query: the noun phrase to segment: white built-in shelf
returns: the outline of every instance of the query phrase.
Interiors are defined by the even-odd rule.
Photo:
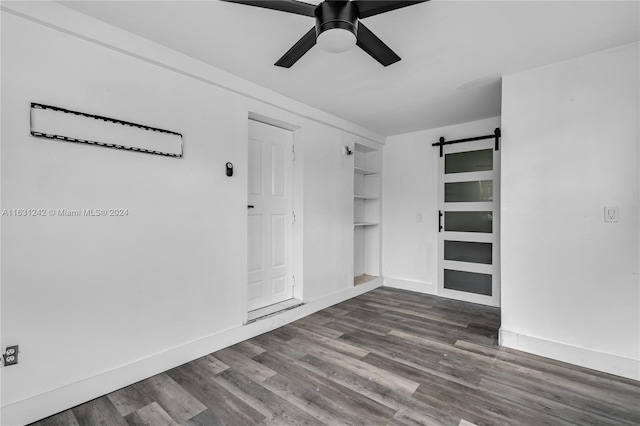
[[[380,277],[363,274],[358,276],[354,277],[354,285],[358,285],[366,283],[379,278]]]
[[[353,283],[357,285],[377,278],[381,272],[380,264],[381,258],[380,254],[381,250],[380,244],[381,236],[381,216],[382,184],[381,179],[383,172],[382,147],[354,137],[352,142],[354,147],[353,170],[353,194],[354,198],[353,209],[354,266],[353,270],[355,278]]]
[[[367,175],[375,175],[380,173],[377,171],[372,170],[359,167],[354,167],[354,171],[356,174]]]

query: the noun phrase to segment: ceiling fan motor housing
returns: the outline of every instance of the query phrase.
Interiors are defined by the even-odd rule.
[[[315,10],[316,24],[316,38],[324,32],[331,29],[340,29],[349,31],[357,38],[357,32],[358,10],[356,5],[349,1],[324,1],[317,6]]]

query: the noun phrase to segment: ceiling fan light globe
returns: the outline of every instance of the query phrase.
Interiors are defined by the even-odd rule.
[[[323,50],[335,53],[344,52],[354,47],[357,41],[355,34],[353,32],[346,29],[338,28],[333,28],[324,31],[318,35],[316,42]]]

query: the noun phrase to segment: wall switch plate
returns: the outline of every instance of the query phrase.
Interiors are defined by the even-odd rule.
[[[613,223],[617,223],[619,218],[618,219],[619,207],[617,206],[605,206],[604,211],[604,221],[606,222]]]
[[[14,345],[14,346],[10,346],[6,347],[5,352],[6,353],[3,354],[4,366],[8,366],[17,364],[18,362],[19,345]]]

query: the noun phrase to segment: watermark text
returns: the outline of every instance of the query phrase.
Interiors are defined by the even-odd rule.
[[[2,209],[0,216],[3,217],[124,217],[130,214],[129,209],[119,208],[87,208],[75,209],[53,208],[42,209],[40,208],[18,208],[16,209]]]

